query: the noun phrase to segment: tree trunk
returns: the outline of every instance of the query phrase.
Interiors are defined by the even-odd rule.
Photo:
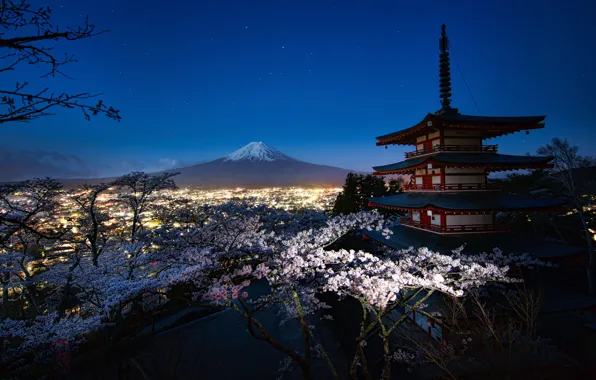
[[[591,242],[588,245],[588,251],[589,249],[588,256],[587,273],[588,287],[588,291],[590,295],[596,295],[596,253],[593,248]]]
[[[592,241],[592,237],[588,227],[586,217],[583,211],[583,207],[576,197],[576,204],[578,208],[578,214],[580,218],[585,235],[587,245],[588,255],[587,271],[588,291],[590,295],[596,295],[596,252],[594,252]]]
[[[588,289],[589,294],[592,295],[596,295],[596,268],[588,263],[587,271]]]
[[[8,317],[8,282],[9,276],[7,272],[3,275],[4,279],[2,286],[2,309],[0,319],[4,319]]]

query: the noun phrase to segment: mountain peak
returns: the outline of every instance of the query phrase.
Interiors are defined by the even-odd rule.
[[[257,142],[252,142],[224,157],[224,162],[233,161],[251,161],[256,162],[260,161],[265,162],[269,162],[279,160],[294,160],[275,149],[269,147],[261,141]]]

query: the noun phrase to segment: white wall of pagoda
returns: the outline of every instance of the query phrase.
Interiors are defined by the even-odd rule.
[[[420,222],[420,213],[421,212],[415,211],[413,212],[412,213],[412,220],[418,222]]]
[[[435,132],[417,137],[416,142],[416,150],[419,151],[425,149],[425,143],[428,149],[428,147],[429,142],[432,147],[434,147],[440,145],[441,145],[441,131],[437,131]]]
[[[447,129],[443,131],[443,135],[445,138],[450,137],[473,137],[482,138],[482,131],[478,131],[459,129]]]
[[[431,217],[431,224],[435,226],[440,226],[441,224],[441,219],[442,219],[440,214],[433,214]]]
[[[483,168],[451,168],[447,167],[445,170],[445,184],[449,185],[462,184],[484,184],[486,181],[486,176]]]
[[[488,225],[493,224],[493,219],[492,214],[482,214],[478,215],[446,215],[446,226],[476,225]]]
[[[460,145],[467,146],[471,145],[478,146],[482,145],[482,139],[480,138],[463,138],[449,137],[445,137],[444,140],[444,145]]]

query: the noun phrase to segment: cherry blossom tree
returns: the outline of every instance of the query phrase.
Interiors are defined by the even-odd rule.
[[[151,202],[156,193],[162,190],[173,189],[177,188],[175,183],[171,178],[179,173],[164,173],[155,175],[151,175],[143,172],[133,172],[114,180],[113,185],[121,188],[120,200],[127,205],[132,215],[132,221],[130,229],[130,236],[133,240],[136,234],[143,230],[142,216]]]
[[[102,184],[92,185],[85,184],[73,195],[73,199],[82,214],[76,222],[79,233],[83,238],[79,243],[84,245],[90,252],[93,264],[97,266],[98,258],[107,243],[108,237],[105,227],[103,223],[108,219],[108,215],[98,208],[98,198],[110,188],[111,184],[101,183]]]
[[[54,240],[58,239],[64,232],[52,219],[53,212],[57,206],[56,198],[62,188],[61,184],[51,179],[37,179],[14,184],[0,185],[0,265],[2,289],[2,318],[8,317],[9,299],[9,290],[21,292],[26,296],[28,301],[36,314],[39,314],[32,263],[41,253],[43,241]]]
[[[323,347],[317,341],[307,319],[328,306],[318,300],[317,295],[326,292],[357,299],[362,305],[362,319],[361,330],[356,342],[356,352],[349,371],[352,378],[358,378],[359,372],[370,378],[364,347],[374,334],[381,334],[385,364],[382,378],[390,379],[393,354],[388,339],[413,311],[421,311],[425,301],[435,292],[454,297],[462,297],[469,291],[494,282],[515,282],[507,276],[509,265],[531,265],[539,263],[526,255],[509,257],[498,250],[489,254],[469,256],[456,249],[451,256],[424,249],[395,251],[386,249],[384,257],[360,251],[326,249],[352,229],[384,230],[383,220],[378,214],[361,213],[331,218],[323,227],[298,232],[290,236],[282,234],[271,242],[268,257],[253,257],[230,267],[219,277],[213,280],[211,287],[204,297],[230,306],[246,319],[249,331],[255,338],[265,341],[288,356],[301,370],[305,379],[313,379],[312,360],[314,351],[327,361],[333,374],[337,377],[337,373]],[[303,336],[303,350],[300,354],[276,341],[254,315],[259,311],[277,306],[286,311],[287,318],[297,321]],[[266,279],[271,291],[255,300],[250,298],[247,290],[251,281]],[[408,312],[388,324],[385,317],[400,306],[408,306]]]
[[[507,276],[509,265],[529,265],[537,263],[526,256],[510,257],[497,250],[488,254],[469,256],[459,250],[447,255],[425,249],[396,251],[386,248],[373,253],[341,249],[342,239],[349,233],[365,230],[377,230],[389,237],[388,221],[378,212],[362,212],[331,217],[319,212],[292,213],[265,206],[252,206],[238,201],[211,207],[195,204],[188,200],[180,202],[173,213],[158,208],[173,204],[155,196],[172,188],[171,173],[153,177],[142,173],[134,173],[116,182],[128,191],[119,198],[134,217],[125,239],[115,239],[109,244],[101,243],[101,254],[93,254],[89,236],[102,219],[92,222],[101,212],[91,206],[94,192],[104,188],[88,188],[75,194],[76,203],[83,211],[76,231],[62,232],[62,238],[72,243],[72,249],[39,273],[32,274],[31,282],[45,284],[46,291],[39,318],[18,320],[6,319],[0,323],[0,347],[7,352],[6,359],[15,363],[24,350],[34,350],[39,360],[57,350],[57,342],[67,343],[72,350],[91,332],[115,329],[137,311],[146,297],[163,297],[165,303],[176,289],[181,289],[188,302],[208,302],[233,309],[246,319],[249,334],[288,356],[283,366],[297,365],[306,379],[314,379],[313,360],[320,358],[327,363],[334,377],[339,378],[338,372],[313,326],[317,318],[328,318],[329,306],[320,299],[321,294],[334,294],[341,298],[354,298],[360,303],[362,311],[361,329],[355,342],[355,354],[347,370],[352,378],[371,378],[365,346],[377,337],[381,338],[385,380],[391,377],[391,364],[399,354],[389,339],[412,311],[424,313],[424,305],[435,293],[460,298],[469,292],[494,282],[505,283],[514,281]],[[278,311],[284,314],[283,322],[297,325],[302,339],[302,348],[300,352],[279,342],[258,319],[258,313],[263,310]],[[143,229],[143,217],[158,217],[163,218],[163,225],[154,229]],[[13,268],[12,257],[7,252],[0,256],[4,268]],[[401,305],[409,309],[397,318],[390,318]],[[265,289],[264,293],[253,294],[254,286]],[[5,230],[13,225],[3,223]]]

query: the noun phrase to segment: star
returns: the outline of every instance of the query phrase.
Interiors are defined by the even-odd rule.
[[[285,49],[285,46],[280,47],[283,49]]]

